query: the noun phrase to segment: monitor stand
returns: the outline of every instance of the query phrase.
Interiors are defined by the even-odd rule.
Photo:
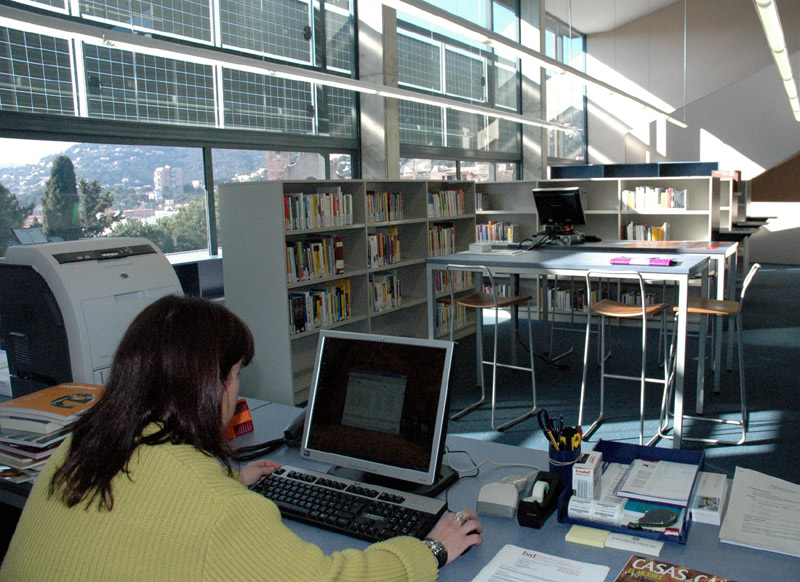
[[[333,466],[328,472],[329,474],[357,481],[362,483],[380,486],[428,497],[435,497],[458,480],[458,475],[449,465],[441,464],[438,479],[431,485],[414,483],[359,470]]]

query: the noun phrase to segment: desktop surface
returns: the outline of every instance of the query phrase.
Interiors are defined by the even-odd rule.
[[[571,526],[557,522],[556,514],[552,514],[540,530],[521,526],[515,520],[479,513],[484,528],[482,543],[439,572],[439,581],[469,582],[507,544],[578,561],[610,566],[607,582],[613,582],[634,551],[596,548],[564,541]],[[687,544],[665,543],[659,557],[663,561],[743,582],[770,579],[795,579],[798,560],[794,557],[719,542],[719,526],[693,522],[689,531]],[[477,478],[463,477],[439,496],[446,500],[450,511],[474,507],[481,487],[511,474],[527,474],[530,470],[522,465],[536,465],[547,471],[547,452],[450,435],[447,439],[452,464],[459,469],[470,467],[469,456],[457,451],[467,451],[477,464],[487,460],[521,465],[508,467],[483,466]],[[257,432],[237,438],[236,446],[241,446],[279,436],[283,428],[297,413],[297,409],[285,405],[271,404],[257,409],[253,416]],[[300,522],[285,520],[287,526],[304,539],[318,545],[327,553],[345,550],[349,548],[364,549],[369,543],[355,538],[322,530]],[[326,471],[328,466],[301,460],[298,449],[281,448],[268,456],[274,461]]]

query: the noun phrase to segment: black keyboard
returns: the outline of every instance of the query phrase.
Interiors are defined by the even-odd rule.
[[[369,485],[341,477],[289,466],[284,466],[251,487],[252,490],[265,496],[275,503],[284,517],[371,542],[375,542],[402,535],[424,538],[445,511],[447,503],[443,500],[404,492],[375,485]]]

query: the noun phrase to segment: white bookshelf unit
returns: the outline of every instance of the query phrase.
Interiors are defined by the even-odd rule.
[[[623,238],[627,225],[631,223],[658,227],[669,222],[669,240],[712,240],[712,232],[720,225],[720,178],[705,176],[687,177],[670,176],[598,178],[544,180],[539,182],[539,187],[578,186],[586,191],[584,210],[587,224],[582,230],[587,234],[595,235],[604,240],[618,240]],[[646,200],[632,208],[627,207],[623,193],[627,191],[634,191],[638,188],[685,191],[685,204],[680,208],[666,208]]]
[[[278,181],[223,184],[219,186],[221,239],[224,256],[225,305],[246,322],[254,334],[256,353],[252,363],[242,371],[242,395],[293,405],[306,402],[320,329],[339,328],[358,332],[423,337],[427,334],[427,314],[425,260],[431,252],[431,231],[452,230],[447,252],[466,249],[475,236],[475,183],[468,181],[405,181],[313,180],[309,181]],[[335,218],[320,223],[324,226],[286,230],[285,196],[338,190],[352,199],[352,222],[340,225]],[[342,251],[338,274],[319,270],[320,277],[290,282],[286,246],[323,238],[341,240]],[[290,297],[308,297],[334,287],[349,288],[349,296],[342,306],[346,316],[340,321],[315,320],[306,304],[290,303]],[[377,192],[377,199],[394,199],[394,214],[368,214],[368,192]],[[394,239],[391,251],[382,253],[372,264],[367,253],[376,251],[369,244],[371,234]],[[444,208],[437,204],[437,216],[429,216],[432,193],[461,191],[461,196],[443,194]],[[293,309],[312,320],[298,326]],[[448,209],[446,203],[461,199],[459,209]],[[399,194],[389,198],[382,193]],[[402,206],[402,215],[395,214]]]

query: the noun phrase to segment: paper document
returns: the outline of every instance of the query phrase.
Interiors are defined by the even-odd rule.
[[[530,550],[511,545],[505,545],[471,582],[507,582],[511,580],[519,582],[603,582],[609,572],[609,567],[575,561]]]
[[[750,470],[737,467],[735,473],[727,510],[720,531],[720,540],[726,542],[800,557],[800,485],[796,484]]]
[[[698,469],[697,465],[664,461],[648,461],[637,459],[631,464],[628,474],[617,491],[617,495],[630,498],[684,506],[688,505],[689,497],[693,487]]]

